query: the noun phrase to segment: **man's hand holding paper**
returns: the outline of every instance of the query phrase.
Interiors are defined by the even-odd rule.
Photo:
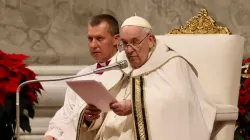
[[[100,117],[101,110],[96,107],[96,106],[89,104],[84,108],[84,118],[85,120],[90,122],[94,121]]]
[[[126,116],[131,114],[132,112],[132,101],[130,100],[123,100],[119,102],[112,102],[110,105],[110,109],[114,111],[113,112],[120,116]]]

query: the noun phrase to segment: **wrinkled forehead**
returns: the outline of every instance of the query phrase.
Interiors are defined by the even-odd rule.
[[[120,38],[123,40],[130,40],[134,38],[135,38],[139,39],[143,34],[146,34],[143,32],[143,28],[136,26],[125,26],[121,28],[120,34]]]

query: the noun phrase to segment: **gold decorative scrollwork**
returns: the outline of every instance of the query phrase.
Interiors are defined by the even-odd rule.
[[[248,72],[250,67],[250,63],[247,63],[241,67],[242,73],[241,71],[241,76],[244,78],[250,78],[250,74],[247,74],[250,72]]]
[[[191,18],[184,27],[175,28],[168,33],[171,34],[231,34],[231,33],[227,27],[225,27],[217,26],[215,21],[209,16],[207,10],[205,9],[201,9],[201,10],[198,14],[198,15]]]

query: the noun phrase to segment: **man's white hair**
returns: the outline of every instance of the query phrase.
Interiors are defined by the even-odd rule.
[[[143,31],[148,34],[152,34],[152,30],[148,28],[144,28],[143,26]]]
[[[154,46],[155,48],[156,44],[156,40],[155,36],[152,31],[153,30],[148,28],[142,27],[144,32],[148,35],[153,35],[155,41]]]

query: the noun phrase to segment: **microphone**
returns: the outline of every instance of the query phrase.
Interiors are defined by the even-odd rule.
[[[16,140],[20,140],[20,104],[19,93],[22,87],[28,84],[32,83],[41,82],[58,81],[70,79],[80,77],[98,73],[113,70],[118,70],[123,69],[129,66],[126,60],[122,60],[115,63],[108,66],[107,66],[100,68],[94,70],[83,74],[70,76],[62,78],[49,79],[37,80],[32,80],[26,81],[20,84],[17,89],[16,94]]]
[[[126,60],[121,60],[123,61],[119,61],[111,65],[110,65],[103,67],[93,70],[94,73],[99,73],[112,70],[116,70],[118,68],[119,69],[123,69],[127,67],[128,65]]]

